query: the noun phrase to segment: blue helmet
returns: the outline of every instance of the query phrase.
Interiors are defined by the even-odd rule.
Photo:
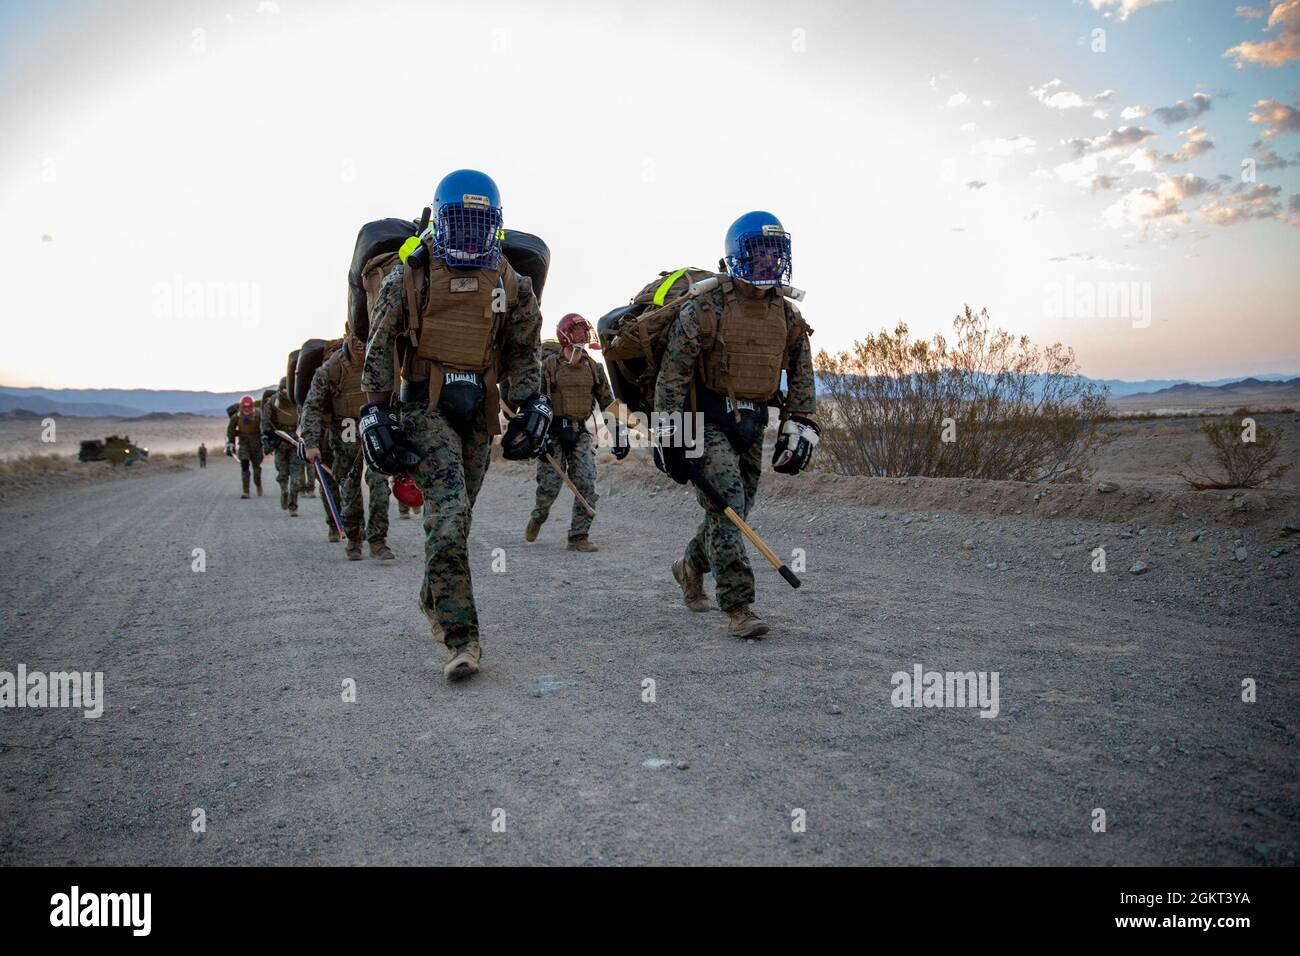
[[[476,170],[461,169],[447,174],[436,187],[432,205],[433,253],[452,267],[496,269],[499,263],[504,232],[500,196],[497,186],[489,176]]]
[[[791,238],[773,214],[763,211],[752,211],[741,216],[733,223],[726,234],[725,247],[727,269],[732,276],[760,286],[789,284],[792,272]]]

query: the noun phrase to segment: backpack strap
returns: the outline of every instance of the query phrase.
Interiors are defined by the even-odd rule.
[[[689,271],[685,267],[668,274],[658,287],[653,295],[652,302],[655,307],[660,307],[664,305],[666,300],[667,295],[673,285],[684,275]]]

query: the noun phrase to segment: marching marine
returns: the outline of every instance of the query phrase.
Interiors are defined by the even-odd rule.
[[[261,469],[263,450],[261,444],[261,415],[252,397],[246,395],[240,400],[238,409],[232,414],[228,422],[225,451],[227,456],[238,456],[241,470],[242,499],[250,498],[250,467],[257,495],[262,496]]]
[[[476,170],[459,170],[446,175],[435,190],[430,228],[403,248],[402,263],[387,274],[372,312],[362,381],[370,402],[362,409],[362,443],[369,466],[388,475],[409,475],[424,495],[425,570],[419,605],[431,623],[433,636],[449,649],[443,676],[452,681],[477,674],[481,657],[479,626],[466,545],[475,501],[489,465],[492,437],[500,430],[498,381],[509,380],[508,402],[517,410],[501,437],[504,457],[520,461],[537,455],[551,421],[550,403],[541,390],[539,359],[541,316],[530,277],[518,274],[501,252],[504,230],[499,191],[490,177]],[[394,369],[400,368],[400,389]]]
[[[300,456],[310,465],[321,457],[321,445],[328,442],[333,458],[333,484],[337,489],[340,515],[348,541],[346,553],[349,560],[362,560],[362,535],[368,540],[371,557],[390,561],[396,557],[385,541],[389,529],[388,510],[390,490],[386,476],[372,468],[365,468],[358,433],[362,407],[366,398],[362,383],[362,369],[365,356],[365,342],[355,335],[349,322],[343,346],[334,351],[315,372],[302,410]],[[361,486],[364,479],[369,491],[369,518],[367,522]],[[331,423],[327,430],[324,423],[327,412]]]
[[[282,377],[277,390],[264,401],[262,411],[262,440],[264,451],[274,456],[277,480],[280,487],[280,507],[296,518],[298,509],[298,496],[302,487],[303,469],[301,460],[295,454],[295,448],[278,435],[277,431],[293,435],[298,425],[299,410],[297,405],[293,403],[287,391],[287,378]]]
[[[780,415],[773,461],[774,471],[794,475],[808,465],[819,435],[809,329],[796,306],[781,294],[791,276],[791,241],[778,219],[768,212],[751,212],[740,217],[729,229],[725,242],[727,271],[717,284],[682,303],[669,333],[656,384],[654,406],[657,413],[699,413],[703,416],[702,455],[690,459],[679,427],[656,432],[655,464],[679,483],[687,483],[694,472],[712,484],[735,512],[745,518],[752,508],[762,469],[763,437],[770,405],[780,405]],[[751,608],[755,596],[754,577],[739,529],[698,492],[705,518],[671,570],[691,611],[708,611],[711,606],[704,590],[704,574],[713,572],[718,606],[729,616],[728,632],[739,637],[756,637],[770,630]],[[788,385],[784,398],[779,393],[783,371]]]
[[[593,403],[603,411],[614,399],[603,367],[588,355],[587,346],[595,342],[594,328],[581,315],[570,313],[562,318],[557,327],[558,348],[549,351],[542,360],[543,387],[550,399],[554,411],[546,446],[551,459],[542,458],[538,461],[535,506],[525,531],[525,541],[535,541],[562,487],[563,480],[552,461],[561,467],[590,506],[597,502],[595,441],[586,424],[592,419]],[[591,552],[599,549],[588,539],[593,517],[575,495],[567,543],[568,550]],[[614,454],[621,459],[629,453],[627,443],[615,443]]]

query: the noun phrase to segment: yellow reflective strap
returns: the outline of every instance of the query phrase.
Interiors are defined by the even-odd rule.
[[[678,279],[684,275],[688,271],[685,267],[670,274],[657,289],[653,298],[653,303],[656,307],[664,305],[666,298],[668,292]]]
[[[412,236],[405,241],[399,249],[399,257],[401,262],[405,263],[408,257],[420,244],[420,239],[416,236]]]

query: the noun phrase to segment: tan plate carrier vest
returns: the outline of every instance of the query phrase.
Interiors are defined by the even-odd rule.
[[[501,370],[501,341],[507,316],[518,300],[517,275],[503,256],[497,269],[450,269],[442,259],[429,254],[428,299],[422,311],[418,303],[418,280],[409,267],[404,271],[404,289],[407,303],[408,335],[412,346],[407,352],[402,376],[409,381],[428,380],[428,403],[431,410],[437,407],[446,371],[474,372],[484,377],[484,420],[490,434],[500,434],[498,381]],[[497,288],[504,289],[504,296],[497,293]]]
[[[362,387],[362,366],[352,364],[351,357],[345,345],[331,358],[327,374],[332,399],[331,408],[334,420],[351,419],[355,422],[359,419],[360,409],[366,402],[366,393]]]
[[[273,421],[276,427],[287,432],[293,432],[297,426],[299,411],[296,405],[287,401],[281,402],[279,394],[272,397],[271,402],[273,413]]]
[[[710,390],[728,396],[734,408],[737,401],[767,402],[779,390],[782,371],[787,368],[790,352],[807,328],[801,317],[796,316],[793,322],[787,322],[785,298],[774,289],[746,287],[733,281],[730,277],[721,277],[724,306],[721,319],[713,319],[710,313],[700,312],[705,321],[699,365],[701,383]]]
[[[261,419],[260,410],[255,406],[253,412],[246,416],[240,412],[236,413],[238,419],[237,428],[239,439],[244,443],[249,443],[260,441],[260,433]]]
[[[544,371],[547,390],[552,402],[556,416],[581,421],[591,416],[594,403],[594,392],[597,382],[593,359],[584,353],[578,365],[571,365],[561,351],[548,357]]]

